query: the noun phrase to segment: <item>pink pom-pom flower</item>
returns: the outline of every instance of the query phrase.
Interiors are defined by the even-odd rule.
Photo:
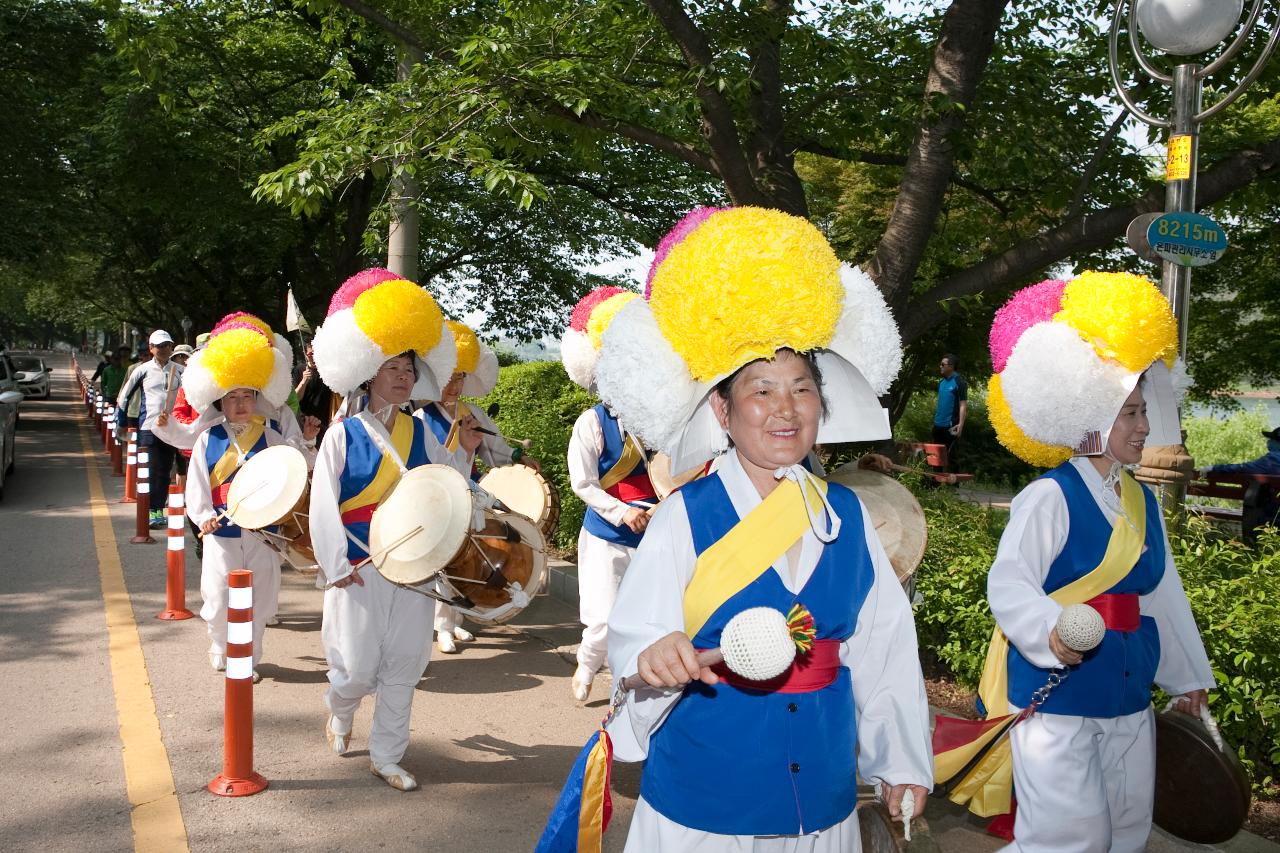
[[[1008,359],[1021,335],[1029,328],[1038,323],[1051,321],[1056,313],[1061,309],[1062,297],[1067,281],[1052,279],[1029,286],[1018,291],[995,313],[989,337],[989,348],[994,371],[998,373],[1003,371]]]
[[[624,288],[613,286],[605,286],[591,291],[576,304],[571,315],[569,328],[574,331],[585,332],[591,314],[597,306],[617,294],[627,292]]]
[[[403,277],[384,268],[370,268],[357,273],[346,280],[335,293],[332,299],[326,316],[330,316],[342,310],[351,308],[361,294],[384,281],[400,279]]]
[[[653,278],[658,268],[665,259],[672,249],[708,218],[716,213],[730,209],[725,207],[699,207],[688,213],[661,239],[655,251],[655,255],[648,272],[644,294],[645,300],[649,298]]]

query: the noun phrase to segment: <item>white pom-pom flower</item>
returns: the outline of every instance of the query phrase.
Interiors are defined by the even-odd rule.
[[[1050,445],[1077,446],[1089,431],[1110,427],[1133,385],[1132,376],[1116,363],[1100,359],[1092,346],[1084,341],[1074,329],[1062,323],[1041,322],[1023,332],[1000,375],[1002,389],[1016,423],[1031,438]]]
[[[220,399],[225,393],[212,374],[203,364],[204,350],[199,350],[190,356],[182,377],[182,386],[188,402],[197,412],[202,412],[209,408],[213,402]]]
[[[582,388],[590,390],[594,381],[596,364],[599,354],[586,333],[568,329],[563,336],[561,344],[561,360],[571,380]]]
[[[352,311],[348,309],[330,315],[316,332],[313,341],[313,356],[323,381],[334,392],[345,396],[355,391],[376,372],[377,368],[386,358],[379,346],[359,329]]]
[[[292,387],[292,377],[290,359],[277,346],[273,351],[274,364],[271,377],[267,385],[261,392],[262,396],[274,407],[283,406],[288,400]]]
[[[646,446],[670,453],[677,433],[690,418],[706,390],[694,381],[685,362],[676,354],[659,329],[647,302],[638,298],[625,305],[611,322],[604,335],[599,358],[595,365],[595,383],[601,399],[621,416],[627,429],[635,433]]]
[[[430,351],[423,353],[416,353],[420,360],[425,363],[432,375],[435,385],[439,388],[443,388],[449,381],[457,363],[457,352],[454,337],[446,326],[442,331],[439,342]],[[418,385],[414,387],[416,393]]]
[[[868,275],[859,268],[843,263],[840,268],[840,278],[844,291],[841,316],[828,348],[838,353],[857,368],[878,396],[886,394],[900,370],[903,356],[900,333],[882,293]]]

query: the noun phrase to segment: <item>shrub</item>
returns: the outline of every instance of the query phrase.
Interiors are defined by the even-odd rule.
[[[1259,403],[1251,410],[1235,411],[1226,421],[1208,417],[1197,417],[1185,419],[1183,423],[1187,433],[1186,446],[1198,466],[1249,461],[1266,454],[1266,441],[1260,433],[1271,429],[1266,407]]]
[[[585,507],[569,487],[567,467],[567,446],[574,422],[582,411],[596,404],[597,400],[570,381],[560,363],[544,361],[512,364],[501,368],[497,385],[492,393],[479,402],[482,407],[497,402],[501,408],[495,422],[510,442],[528,438],[532,443],[528,452],[541,462],[543,474],[558,491],[562,508],[557,532],[552,538],[552,544],[562,548],[573,548],[581,525]]]

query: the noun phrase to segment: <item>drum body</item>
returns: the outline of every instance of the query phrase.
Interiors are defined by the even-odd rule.
[[[549,481],[529,466],[517,464],[493,468],[480,479],[479,486],[494,496],[509,510],[524,516],[534,522],[545,539],[554,535],[560,515],[560,500],[557,491]]]
[[[1153,822],[1166,831],[1185,840],[1203,844],[1221,843],[1235,836],[1242,827],[1250,809],[1251,789],[1247,775],[1237,755],[1229,749],[1220,750],[1199,720],[1177,711],[1166,710],[1156,714],[1156,771]]]
[[[647,468],[650,480],[659,500],[664,500],[674,491],[683,485],[702,476],[704,471],[703,466],[698,466],[688,471],[674,474],[671,470],[671,458],[663,452],[657,452],[649,462]]]
[[[915,586],[915,572],[924,555],[927,544],[927,529],[924,513],[913,494],[893,477],[873,471],[858,469],[855,461],[842,466],[828,475],[827,479],[852,489],[865,506],[892,566],[909,599],[913,597]]]
[[[296,570],[305,573],[313,573],[319,570],[311,540],[309,520],[310,484],[309,479],[306,487],[295,505],[280,523],[280,535],[284,541],[282,556],[287,563]]]
[[[507,621],[523,609],[512,608],[514,583],[530,599],[540,591],[546,579],[546,554],[541,533],[531,522],[519,515],[495,513],[485,510],[483,529],[471,531],[441,575],[440,585],[467,599],[472,606],[460,608],[474,620],[486,624],[495,624]]]

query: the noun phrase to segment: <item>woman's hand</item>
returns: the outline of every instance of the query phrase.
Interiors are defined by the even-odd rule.
[[[893,470],[893,463],[889,458],[881,454],[868,452],[857,460],[857,468],[861,470],[869,470],[876,471],[883,474],[891,474]]]
[[[902,810],[901,805],[905,792],[909,789],[913,792],[914,802],[912,817],[918,817],[924,813],[928,793],[924,786],[903,784],[890,786],[886,784],[881,786],[881,797],[889,811],[892,818],[897,819],[901,817]]]
[[[685,633],[677,631],[669,634],[652,644],[638,656],[638,673],[649,686],[659,689],[682,687],[695,679],[709,685],[718,684],[719,678],[710,668],[699,664],[696,651]]]
[[[318,434],[321,424],[320,420],[314,416],[308,415],[303,417],[302,430],[303,438],[309,442],[314,440]]]
[[[360,586],[364,585],[364,580],[360,577],[358,568],[353,568],[352,573],[338,580],[331,585],[335,588],[343,589],[353,584]]]
[[[1070,648],[1060,639],[1056,627],[1049,632],[1048,639],[1051,651],[1057,657],[1059,661],[1068,666],[1077,665],[1083,661],[1083,654]]]
[[[1199,719],[1202,709],[1207,707],[1207,690],[1202,689],[1192,691],[1174,698],[1172,707],[1176,710]]]
[[[157,420],[156,422],[157,426],[163,427],[167,425],[169,418],[168,412],[162,412],[157,416]]]
[[[204,521],[200,526],[200,530],[202,534],[207,535],[212,533],[218,529],[220,525],[219,519],[215,517]]]
[[[631,507],[624,516],[622,523],[635,533],[643,533],[647,527],[651,517],[646,510],[636,507]]]
[[[542,469],[541,463],[536,458],[525,455],[520,458],[520,463],[532,468],[536,472],[540,474]]]
[[[483,433],[478,431],[479,423],[473,415],[467,414],[459,424],[459,444],[470,453],[474,453],[483,440]]]

